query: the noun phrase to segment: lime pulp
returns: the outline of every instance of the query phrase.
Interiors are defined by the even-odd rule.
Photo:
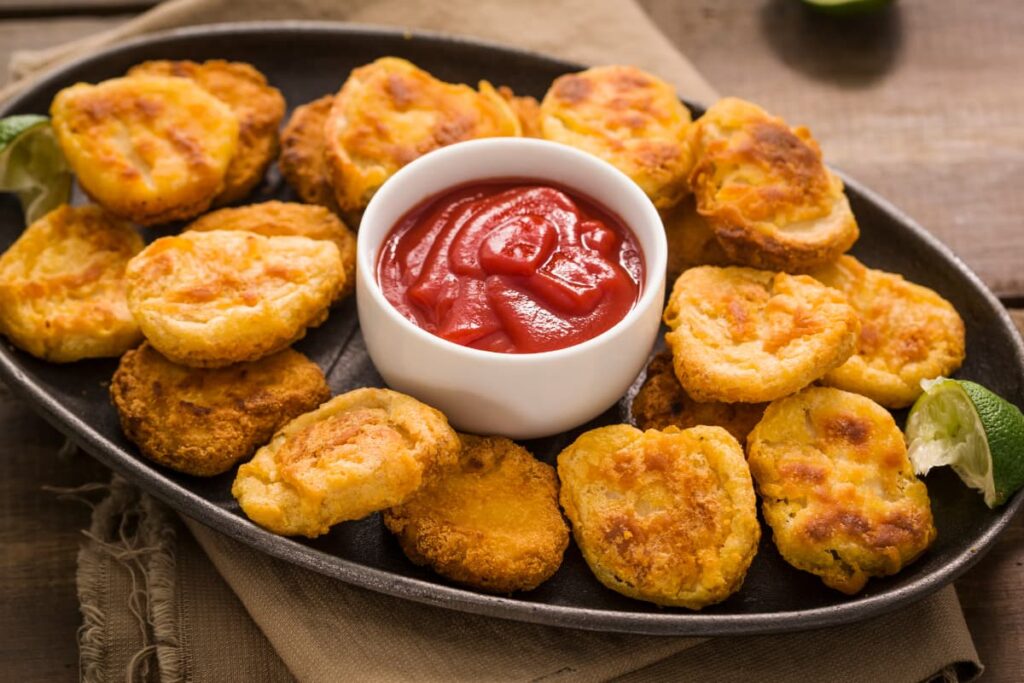
[[[25,215],[26,224],[30,224],[69,199],[71,190],[71,173],[48,120],[45,116],[21,115],[0,119],[0,191],[14,192],[18,197]]]

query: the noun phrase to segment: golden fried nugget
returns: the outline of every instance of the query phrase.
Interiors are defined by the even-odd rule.
[[[99,204],[120,217],[145,225],[192,217],[207,209],[215,197],[224,189],[227,169],[238,148],[239,123],[229,107],[190,80],[173,77],[139,77],[109,79],[97,85],[80,83],[60,91],[51,104],[52,124],[60,145],[82,188]]]
[[[191,231],[154,241],[127,265],[128,305],[146,338],[162,354],[175,362],[197,367],[215,367],[257,359],[282,349],[304,336],[307,328],[319,325],[326,319],[329,307],[344,282],[344,267],[334,242],[297,236],[263,236],[248,232],[219,230],[208,232]]]
[[[484,80],[479,85],[479,92],[466,85],[444,83],[404,59],[385,57],[353,71],[336,96],[325,126],[326,156],[337,203],[343,211],[361,211],[381,184],[401,167],[432,150],[454,143],[479,138],[521,135],[520,123],[506,101]]]
[[[906,281],[899,275],[867,268],[852,256],[843,256],[834,263],[810,272],[813,277],[843,292],[860,317],[861,329],[857,351],[847,362],[826,374],[823,379],[826,384],[864,395],[889,408],[901,408],[909,405],[922,394],[920,380],[949,375],[960,367],[965,355],[965,334],[963,321],[951,304],[932,290]]]
[[[296,235],[318,240],[329,240],[337,246],[342,261],[345,278],[337,299],[343,298],[352,292],[355,286],[356,238],[340,219],[324,207],[277,201],[269,201],[235,208],[225,208],[206,214],[190,224],[186,229],[200,231],[227,230],[243,230],[266,236]]]
[[[914,476],[902,434],[889,413],[866,397],[827,387],[812,387],[792,396],[773,402],[748,439],[749,464],[761,496],[763,516],[773,530],[774,540],[783,558],[796,568],[818,575],[827,586],[851,595],[862,589],[869,577],[892,575],[919,556],[936,537],[926,486]]]
[[[703,265],[726,266],[735,264],[725,253],[707,222],[697,211],[694,200],[691,196],[684,199],[674,208],[660,212],[664,227],[668,246],[667,271],[667,282],[672,283],[684,271],[690,268]]]
[[[698,609],[721,601],[739,589],[758,546],[760,531],[751,476],[738,442],[722,428],[702,426],[681,431],[672,427],[665,431],[641,431],[627,425],[615,425],[587,431],[558,456],[558,473],[562,484],[560,501],[572,525],[573,535],[592,571],[602,584],[625,595],[659,604]]]
[[[275,431],[293,418],[314,409],[330,397],[330,391],[319,367],[297,351],[287,349],[260,360],[214,369],[181,366],[166,359],[147,343],[123,356],[111,383],[110,392],[124,432],[146,457],[171,469],[197,476],[211,476],[223,473],[270,440]]]
[[[536,98],[529,96],[517,96],[512,89],[506,86],[500,86],[497,90],[498,94],[506,101],[520,122],[522,137],[542,138],[541,125],[541,114],[540,105]]]
[[[156,60],[139,64],[128,71],[128,77],[143,76],[177,77],[189,79],[227,105],[236,116],[239,124],[238,147],[227,168],[223,189],[214,199],[214,205],[223,205],[244,198],[260,183],[268,166],[278,152],[278,129],[285,112],[285,101],[280,91],[268,84],[265,76],[250,64],[220,60],[210,60],[205,62]]]
[[[544,138],[573,146],[591,153],[615,165],[639,185],[659,209],[671,208],[688,193],[687,178],[693,162],[687,137],[692,117],[670,85],[654,76],[634,67],[622,66],[602,66],[559,77],[552,84],[541,104],[541,126]]]
[[[663,318],[670,329],[665,338],[673,353],[675,372],[682,386],[695,400],[756,403],[773,400],[797,391],[845,362],[854,353],[860,328],[858,316],[842,294],[805,275],[791,275],[737,267],[719,268],[707,266],[687,270],[677,279]]]
[[[292,113],[281,135],[281,149],[278,165],[285,180],[303,202],[323,206],[333,211],[338,210],[325,156],[326,141],[324,129],[334,101],[334,94],[330,94],[298,107]]]
[[[384,524],[396,535],[405,554],[416,564],[427,565],[446,578],[489,592],[507,593],[534,589],[553,575],[559,567],[568,542],[568,530],[558,506],[558,483],[553,467],[536,460],[526,449],[505,438],[460,435],[462,447],[458,465],[419,490],[403,504],[384,512]]]
[[[296,418],[280,430],[267,445],[260,449],[249,463],[241,465],[231,491],[248,517],[256,523],[278,534],[315,537],[326,533],[333,524],[354,519],[406,502],[412,494],[458,462],[460,441],[442,413],[405,395],[385,389],[363,388],[336,397],[316,410]]]
[[[701,425],[723,427],[743,446],[749,433],[762,417],[766,404],[710,402],[704,403],[693,400],[684,390],[674,372],[671,352],[666,350],[653,357],[647,368],[645,381],[634,398],[631,407],[633,420],[640,429],[655,429],[662,430],[672,426],[683,429]]]
[[[851,247],[860,233],[843,189],[843,183],[822,161],[820,149],[805,127],[790,129],[782,119],[771,116],[755,105],[736,98],[726,98],[713,105],[693,126],[694,165],[689,181],[697,200],[698,209],[707,219],[728,256],[741,265],[794,272],[817,266],[834,259]]]
[[[125,269],[130,259],[143,249],[143,241],[134,228],[94,205],[75,207],[63,205],[31,224],[0,258],[0,331],[18,347],[40,358],[55,362],[69,362],[87,358],[118,356],[141,341],[142,335],[128,308],[126,294]]]

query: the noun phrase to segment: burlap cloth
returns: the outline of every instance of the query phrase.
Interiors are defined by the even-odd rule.
[[[82,675],[87,681],[141,680],[186,681],[356,681],[561,680],[868,681],[972,680],[982,669],[952,586],[898,613],[855,625],[784,636],[714,639],[651,637],[583,632],[467,615],[374,594],[273,559],[187,519],[180,518],[116,477],[110,485],[92,487],[103,494],[79,556],[78,584],[84,623],[80,632]],[[428,29],[485,38],[590,63],[631,62],[671,80],[683,95],[698,101],[714,100],[715,92],[630,0],[519,0],[515,2],[379,0],[171,0],[110,32],[44,51],[16,55],[11,67],[20,80],[0,93],[0,99],[23,87],[41,70],[104,45],[147,32],[211,22],[265,19],[324,19]]]

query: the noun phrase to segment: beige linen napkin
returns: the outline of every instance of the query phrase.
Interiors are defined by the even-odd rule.
[[[93,681],[129,679],[210,681],[341,680],[605,680],[624,676],[628,680],[922,680],[937,676],[947,680],[970,680],[982,670],[952,587],[895,614],[857,625],[794,635],[730,639],[664,638],[582,632],[467,615],[374,594],[277,561],[187,519],[188,530],[159,504],[116,478],[105,501],[96,507],[90,535],[81,552],[78,579],[84,622],[81,639],[83,675]],[[20,80],[0,93],[0,99],[20,89],[39,71],[97,48],[144,33],[187,25],[246,19],[327,19],[433,30],[485,38],[589,63],[633,63],[672,81],[682,95],[698,101],[713,101],[715,92],[658,31],[639,7],[629,0],[520,0],[516,2],[375,0],[171,0],[114,30],[45,51],[17,55],[12,66]]]

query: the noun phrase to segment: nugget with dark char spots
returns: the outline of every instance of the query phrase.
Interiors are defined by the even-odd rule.
[[[281,135],[281,149],[278,164],[283,177],[303,202],[320,205],[334,211],[338,210],[325,156],[326,148],[325,125],[334,101],[334,94],[328,94],[314,101],[297,107],[292,113]]]

